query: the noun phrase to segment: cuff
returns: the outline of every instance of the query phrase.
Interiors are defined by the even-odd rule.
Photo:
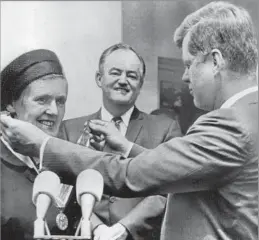
[[[138,239],[138,234],[135,232],[137,232],[136,228],[125,219],[122,219],[120,220],[116,223],[122,224],[120,225],[124,226],[127,231],[127,232],[130,237],[126,238],[129,239]]]
[[[129,142],[129,144],[126,150],[124,150],[126,151],[122,153],[122,155],[124,158],[128,158],[129,155],[134,144],[135,143]]]
[[[95,213],[92,213],[90,220],[91,222],[92,231],[94,231],[99,225],[104,224],[100,219]]]
[[[43,141],[40,148],[40,154],[39,158],[40,162],[39,163],[39,171],[43,170],[42,169],[43,159],[44,152],[46,145],[49,140],[49,139],[53,138],[51,136],[47,136]]]

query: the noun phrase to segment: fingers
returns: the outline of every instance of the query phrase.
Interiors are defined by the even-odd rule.
[[[90,134],[90,140],[92,140],[96,142],[101,142],[105,140],[105,136],[103,134],[99,135],[94,134]]]
[[[14,119],[13,120],[10,116],[3,114],[0,115],[0,119],[1,125],[4,125],[2,126],[7,127],[11,124]]]
[[[89,134],[89,138],[90,144],[94,149],[101,151],[103,151],[103,150],[105,143],[105,137],[102,133],[101,135]]]
[[[1,135],[7,142],[9,138],[8,136],[10,135],[10,131],[8,131],[8,117],[6,120],[6,116],[1,116],[0,125],[0,129]]]
[[[90,125],[92,123],[98,126],[98,125],[101,126],[106,126],[109,122],[102,120],[96,119],[92,119],[94,120],[91,120],[87,123]]]
[[[96,133],[100,133],[106,135],[108,134],[107,127],[109,126],[109,122],[107,122],[99,120],[92,120],[90,121],[89,122],[89,126],[92,132]]]
[[[10,143],[9,139],[8,134],[5,128],[2,128],[2,123],[1,125],[1,136],[4,140],[10,144]]]
[[[99,142],[95,142],[94,139],[90,139],[90,145],[95,149],[101,151],[103,151],[105,145],[105,141]]]

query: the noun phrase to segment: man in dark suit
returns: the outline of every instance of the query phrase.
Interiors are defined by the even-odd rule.
[[[124,152],[130,151],[143,152],[136,157],[120,161],[121,157],[93,151],[68,142],[53,138],[48,141],[44,150],[43,165],[57,172],[67,171],[76,176],[85,168],[96,168],[102,173],[105,183],[105,192],[111,192],[115,195],[122,196],[146,196],[159,193],[169,193],[162,229],[161,240],[180,240],[184,239],[201,240],[258,240],[258,99],[258,55],[256,35],[248,12],[242,8],[226,2],[212,2],[186,17],[175,33],[175,42],[182,50],[183,61],[186,67],[183,80],[187,82],[194,99],[195,106],[210,112],[196,120],[184,137],[172,139],[152,150],[144,150],[139,146],[125,141],[117,145],[117,150]],[[26,152],[24,145],[28,144],[31,148],[27,151],[32,155],[39,156],[39,150],[46,136],[42,131],[27,123],[5,117],[1,120],[4,137],[21,152]],[[89,124],[93,130],[105,132],[107,122]],[[108,133],[105,141],[110,142],[116,142]]]
[[[102,91],[102,106],[97,112],[90,115],[64,121],[61,128],[61,134],[63,139],[86,146],[91,145],[88,133],[84,131],[86,123],[94,119],[100,119],[112,122],[114,117],[121,117],[120,121],[116,123],[122,136],[125,136],[128,140],[148,149],[154,148],[160,144],[174,137],[181,136],[180,129],[177,122],[166,117],[149,115],[139,110],[135,105],[135,103],[142,87],[145,75],[145,64],[143,59],[133,48],[128,45],[120,43],[112,46],[105,50],[100,57],[99,68],[96,74],[96,81],[97,85]],[[91,221],[95,236],[101,239],[107,240],[116,235],[120,234],[116,239],[155,239],[159,238],[159,233],[166,202],[166,198],[162,196],[153,196],[145,198],[130,198],[124,199],[109,195],[103,195],[101,202],[96,204]],[[110,151],[106,146],[103,151]]]

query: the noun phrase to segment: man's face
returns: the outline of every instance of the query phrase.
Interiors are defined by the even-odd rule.
[[[198,108],[209,111],[214,109],[215,100],[217,91],[217,86],[214,78],[213,69],[213,60],[210,54],[203,56],[201,53],[196,56],[191,55],[188,49],[189,35],[188,33],[183,41],[182,52],[182,56],[185,67],[185,71],[183,75],[182,80],[188,84],[190,92],[194,99],[194,105]]]
[[[96,81],[98,86],[102,89],[103,93],[103,103],[108,102],[112,104],[119,105],[133,106],[140,92],[142,85],[141,75],[142,73],[142,65],[135,53],[129,50],[117,50],[108,55],[104,63],[102,73],[97,74]]]
[[[39,79],[34,81],[27,86],[23,91],[21,95],[17,101],[13,102],[13,107],[17,115],[17,118],[31,123],[41,129],[46,133],[52,136],[57,136],[59,128],[65,112],[65,103],[67,98],[67,94],[68,88],[66,80],[60,77],[55,76],[55,79]]]

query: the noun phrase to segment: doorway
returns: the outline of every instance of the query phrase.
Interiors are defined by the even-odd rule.
[[[195,107],[193,103],[193,98],[189,92],[188,86],[182,80],[182,76],[184,72],[184,67],[182,61],[179,59],[174,58],[170,58],[158,57],[158,72],[159,106],[163,111],[167,111],[172,117],[178,119],[183,134],[185,134],[188,129],[196,119],[200,116],[206,112]]]

